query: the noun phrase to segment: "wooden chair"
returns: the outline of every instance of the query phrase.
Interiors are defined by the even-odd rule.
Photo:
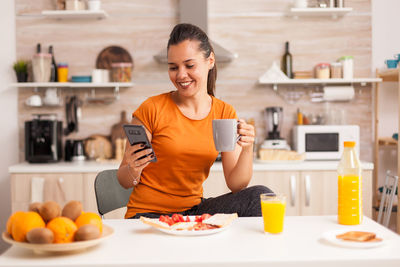
[[[398,176],[397,176],[390,174],[390,171],[387,171],[386,176],[385,183],[383,187],[382,196],[381,198],[379,210],[377,222],[387,227],[389,226],[390,217],[392,212],[393,202],[395,195],[397,190]]]
[[[99,173],[96,177],[94,185],[98,211],[101,216],[104,217],[104,214],[120,208],[125,207],[129,199],[132,189],[126,189],[121,186],[118,180],[117,176],[117,172],[116,168],[111,170],[105,170]]]

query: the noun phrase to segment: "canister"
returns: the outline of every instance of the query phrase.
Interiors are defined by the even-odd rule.
[[[329,79],[330,77],[330,64],[328,63],[319,63],[315,68],[315,75],[317,79]]]
[[[111,65],[112,67],[112,81],[115,82],[131,82],[132,64],[133,63],[125,62],[120,62],[116,63],[112,63]]]
[[[66,63],[59,63],[58,66],[58,82],[67,82],[68,80],[68,64]]]
[[[339,62],[333,62],[329,65],[331,66],[330,69],[331,78],[342,78],[342,64]]]
[[[353,57],[351,56],[344,56],[339,59],[339,60],[342,64],[342,75],[344,79],[353,79]]]
[[[50,71],[51,69],[51,54],[41,53],[34,55],[32,61],[33,78],[34,82],[49,82],[51,73]]]

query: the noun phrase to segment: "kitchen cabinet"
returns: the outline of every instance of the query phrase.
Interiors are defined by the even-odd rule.
[[[265,185],[275,192],[283,193],[287,196],[286,215],[294,216],[297,215],[331,215],[337,213],[337,192],[338,188],[337,181],[337,175],[336,171],[310,171],[304,170],[300,171],[295,170],[291,171],[254,171],[252,179],[249,186],[256,185]],[[204,197],[214,197],[229,192],[225,184],[225,180],[222,171],[216,171],[211,173],[209,177],[204,184]],[[363,211],[366,216],[372,217],[372,194],[371,190],[372,184],[372,171],[363,171]]]
[[[97,206],[94,191],[94,181],[97,173],[19,173],[11,175],[11,194],[12,212],[19,210],[27,211],[30,203],[37,201],[42,202],[52,200],[57,202],[62,207],[70,200],[82,201],[84,211],[88,211],[97,212]]]
[[[374,107],[374,118],[375,122],[374,127],[375,134],[374,147],[374,173],[373,186],[374,200],[373,202],[374,206],[378,206],[377,192],[378,186],[379,149],[385,146],[391,146],[397,148],[397,155],[400,154],[400,146],[398,146],[398,141],[393,139],[392,137],[384,137],[380,136],[379,131],[379,97],[380,85],[379,82],[376,86],[376,89],[374,93],[375,102]],[[377,77],[382,79],[383,82],[397,82],[398,90],[398,96],[397,103],[400,103],[400,85],[399,81],[400,73],[400,68],[395,69],[389,69],[382,71],[377,71]],[[400,233],[400,212],[397,212],[397,232]],[[397,156],[397,175],[400,176],[400,157]],[[399,110],[398,119],[398,130],[400,125],[400,112]],[[398,203],[400,203],[400,194],[398,194]],[[398,186],[400,188],[400,180]]]

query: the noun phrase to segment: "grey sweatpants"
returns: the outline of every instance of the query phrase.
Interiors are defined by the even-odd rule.
[[[216,197],[212,198],[202,199],[201,203],[195,206],[188,210],[181,212],[176,212],[185,216],[188,215],[200,215],[206,213],[208,213],[212,215],[216,213],[238,213],[238,217],[250,217],[261,216],[260,194],[265,193],[273,193],[270,189],[266,187],[261,185],[249,187],[235,193],[229,193]],[[163,214],[153,213],[138,213],[130,219],[137,219],[141,216],[152,218],[157,218]]]

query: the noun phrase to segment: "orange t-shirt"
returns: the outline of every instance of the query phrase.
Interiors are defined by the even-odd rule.
[[[159,213],[172,213],[187,210],[200,203],[203,195],[203,182],[208,176],[210,168],[218,154],[213,143],[212,124],[212,119],[228,119],[237,118],[236,113],[233,107],[212,96],[212,107],[207,117],[201,120],[192,120],[183,115],[171,97],[170,92],[148,98],[132,115],[140,120],[152,135],[152,145],[158,161],[150,164],[142,171],[140,183],[133,190],[128,203],[125,217],[129,218],[138,213],[152,212]]]

